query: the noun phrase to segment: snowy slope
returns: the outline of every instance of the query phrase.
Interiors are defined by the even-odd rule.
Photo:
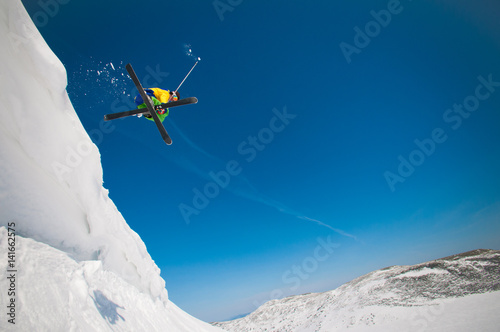
[[[142,293],[115,273],[104,269],[101,260],[79,261],[69,258],[68,254],[38,241],[16,236],[16,261],[17,269],[15,287],[18,291],[15,297],[16,305],[15,327],[8,322],[7,309],[3,309],[0,330],[25,331],[193,331],[215,331],[219,330],[194,319],[170,302],[165,303],[159,300],[154,301],[149,294]],[[6,298],[7,290],[10,286],[5,273],[9,269],[7,259],[1,259],[0,266],[2,297],[1,304],[2,308],[7,308]],[[0,251],[2,257],[7,257],[7,230],[0,226]]]
[[[500,251],[486,250],[479,250],[412,266],[395,266],[370,273],[343,285],[335,290],[323,293],[301,295],[268,302],[247,317],[233,321],[214,324],[230,331],[407,331],[499,331],[500,319]]]
[[[8,243],[6,226],[11,225],[16,234],[14,262],[17,269],[15,280],[18,322],[25,330],[80,331],[114,329],[123,330],[198,331],[218,330],[183,313],[169,302],[164,280],[139,236],[130,229],[102,186],[102,170],[99,151],[89,138],[78,118],[66,93],[66,71],[62,64],[46,44],[19,0],[2,0],[0,4],[0,112],[0,258],[0,307],[5,308],[10,298],[5,296],[10,284],[6,273]],[[6,315],[1,313],[0,327],[3,331]]]

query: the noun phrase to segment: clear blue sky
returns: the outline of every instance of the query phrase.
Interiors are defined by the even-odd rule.
[[[396,264],[412,264],[478,248],[500,249],[500,82],[500,4],[493,0],[472,4],[468,1],[268,1],[75,1],[43,7],[38,1],[22,0],[45,39],[64,64],[68,73],[70,98],[82,122],[101,151],[105,187],[131,227],[140,235],[165,278],[171,300],[189,313],[207,321],[222,320],[252,311],[267,300],[292,294],[329,290],[372,270]],[[202,60],[180,91],[182,97],[198,96],[199,104],[173,109],[164,124],[173,138],[173,145],[166,147],[152,122],[133,117],[104,124],[102,115],[126,108],[136,91],[126,75],[125,64],[132,63],[139,77],[165,89],[175,89],[195,61],[184,52],[187,43]]]

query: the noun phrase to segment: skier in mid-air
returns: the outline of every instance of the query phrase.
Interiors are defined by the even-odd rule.
[[[134,100],[138,107],[138,109],[113,113],[104,115],[104,120],[106,121],[123,118],[134,115],[143,114],[149,120],[154,121],[164,142],[168,145],[172,145],[172,140],[162,123],[169,113],[169,109],[168,108],[192,104],[196,104],[199,100],[195,97],[188,97],[180,100],[178,92],[177,92],[194,68],[200,59],[198,59],[191,69],[179,85],[176,90],[172,91],[155,88],[144,89],[130,63],[126,64],[126,69],[130,77],[134,83],[139,93],[139,94]]]
[[[149,88],[144,90],[148,96],[150,96],[155,106],[173,101],[179,100],[179,96],[178,92],[160,89],[161,88]],[[138,107],[138,109],[146,108],[146,104],[139,93],[134,99],[135,103]],[[169,113],[169,108],[165,109],[160,109],[156,110],[156,111],[161,122],[167,117]],[[145,118],[151,121],[155,121],[150,114],[144,114]]]

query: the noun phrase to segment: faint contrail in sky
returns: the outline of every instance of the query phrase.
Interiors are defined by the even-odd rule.
[[[193,149],[197,151],[203,155],[211,159],[216,160],[222,163],[222,160],[221,160],[214,156],[209,153],[188,138],[181,129],[177,126],[173,120],[169,119],[169,123],[178,133],[185,142]]]
[[[305,220],[307,220],[315,222],[320,225],[326,227],[343,236],[349,237],[355,239],[353,240],[357,240],[357,237],[346,232],[337,228],[335,228],[318,220],[304,216],[297,216],[297,218]]]
[[[234,194],[252,201],[257,202],[276,209],[283,213],[306,221],[310,221],[327,228],[337,233],[342,236],[348,237],[357,240],[357,237],[342,230],[331,226],[319,220],[308,217],[298,213],[285,205],[260,193],[250,182],[244,175],[238,174],[225,189]],[[177,127],[173,121],[170,121],[171,124],[189,146],[206,157],[223,165],[223,161],[207,152],[192,141]],[[209,174],[202,170],[196,165],[191,163],[187,160],[181,161],[177,160],[178,164],[206,179],[210,179]]]
[[[291,209],[285,205],[275,200],[258,193],[258,192],[245,178],[245,181],[252,190],[252,193],[245,191],[238,191],[238,192],[228,189],[235,194],[253,201],[259,202],[266,205],[274,208],[283,213],[306,221],[310,221],[327,228],[343,236],[351,238],[357,241],[357,237],[342,230],[331,226],[319,220],[315,219],[302,215]]]

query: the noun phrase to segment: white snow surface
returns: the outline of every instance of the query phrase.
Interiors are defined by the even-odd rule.
[[[67,253],[35,240],[16,236],[15,244],[16,250],[16,264],[17,270],[15,282],[16,295],[15,300],[16,307],[15,326],[7,321],[12,318],[6,314],[10,311],[7,307],[10,297],[6,297],[7,289],[12,286],[8,279],[10,272],[5,273],[9,268],[7,259],[0,260],[0,287],[2,291],[1,305],[2,309],[1,331],[178,331],[221,331],[208,324],[198,321],[168,301],[152,300],[151,295],[140,291],[115,273],[104,269],[102,261],[98,260],[77,261],[70,257]],[[5,249],[8,245],[8,230],[4,227],[0,227],[0,251],[2,257],[8,257]]]
[[[372,272],[347,283],[332,291],[295,296],[268,302],[246,317],[232,321],[213,324],[229,331],[262,331],[298,332],[375,331],[393,332],[408,331],[500,331],[500,251],[488,250],[476,250],[470,252],[412,266],[395,266]]]
[[[168,294],[159,269],[150,256],[143,241],[127,224],[102,185],[102,170],[99,151],[87,134],[73,108],[66,91],[67,80],[65,68],[42,38],[20,0],[1,0],[0,5],[0,110],[0,306],[0,331],[15,327],[7,323],[6,306],[10,299],[6,294],[9,287],[7,250],[11,245],[8,240],[8,224],[15,230],[15,269],[16,330],[35,331],[214,331],[219,330],[184,313],[168,300]]]

